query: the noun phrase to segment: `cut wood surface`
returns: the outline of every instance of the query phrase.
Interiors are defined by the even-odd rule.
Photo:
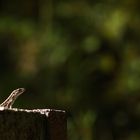
[[[67,138],[67,122],[66,113],[65,111],[49,109],[37,109],[31,110],[21,109],[17,109],[11,108],[13,109],[4,109],[0,110],[0,140],[66,140]]]

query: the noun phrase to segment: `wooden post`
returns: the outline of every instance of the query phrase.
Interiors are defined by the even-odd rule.
[[[15,109],[14,108],[12,109],[0,110],[0,140],[66,140],[67,138],[67,122],[66,115],[65,111],[48,109],[37,109],[33,110]]]

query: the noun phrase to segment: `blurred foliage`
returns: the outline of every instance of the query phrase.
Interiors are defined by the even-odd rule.
[[[46,0],[42,1],[38,0],[6,1],[2,0],[0,3],[0,87],[0,101],[4,100],[12,90],[18,87],[25,87],[28,93],[21,96],[16,103],[19,107],[26,108],[54,108],[67,110],[68,114],[68,136],[69,140],[139,140],[140,138],[140,77],[140,27],[140,12],[139,8],[140,4],[139,0],[126,0],[122,1],[118,0],[94,1],[90,0],[69,0],[65,1],[61,0]]]

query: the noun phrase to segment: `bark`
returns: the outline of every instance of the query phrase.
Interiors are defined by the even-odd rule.
[[[3,109],[5,110],[0,110],[0,140],[66,140],[67,134],[66,135],[67,128],[66,115],[65,111],[48,109],[37,109],[33,110],[15,109]]]

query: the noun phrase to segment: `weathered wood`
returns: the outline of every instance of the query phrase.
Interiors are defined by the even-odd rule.
[[[67,134],[66,115],[65,111],[54,110],[48,109],[37,109],[33,110],[15,109],[7,109],[5,110],[0,110],[0,140],[66,140],[67,138]]]

